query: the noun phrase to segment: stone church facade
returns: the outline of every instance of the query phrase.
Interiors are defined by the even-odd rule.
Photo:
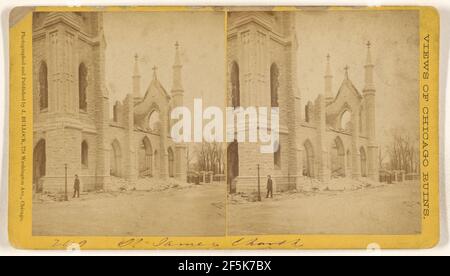
[[[340,86],[336,93],[333,89],[329,55],[324,70],[324,91],[312,102],[305,103],[297,85],[297,52],[303,49],[298,49],[295,25],[295,12],[231,12],[228,18],[228,91],[227,96],[228,106],[279,107],[280,122],[279,135],[279,149],[273,154],[261,153],[259,143],[229,143],[227,154],[228,160],[227,173],[230,192],[252,192],[257,190],[257,174],[261,175],[261,186],[264,190],[267,174],[273,177],[276,191],[299,189],[313,178],[325,183],[332,177],[350,177],[356,179],[363,177],[378,181],[378,149],[375,132],[375,87],[373,81],[373,65],[370,52],[370,43],[367,44],[367,52],[366,65],[362,68],[365,75],[365,85],[361,92],[353,85],[347,67]]]
[[[172,108],[183,105],[182,68],[178,51],[179,45],[176,43],[172,90],[168,92],[158,80],[156,68],[153,73],[153,78],[145,93],[141,92],[140,74],[136,55],[134,70],[129,69],[133,84],[123,101],[114,103],[111,115],[109,93],[105,85],[105,50],[107,46],[104,38],[102,22],[102,13],[63,13],[54,12],[50,13],[34,13],[33,22],[33,183],[37,191],[59,192],[64,191],[66,175],[69,189],[71,189],[75,173],[80,176],[83,191],[107,189],[113,178],[117,177],[132,181],[140,177],[175,178],[185,181],[187,172],[186,145],[181,143],[174,144],[170,136],[170,113]]]

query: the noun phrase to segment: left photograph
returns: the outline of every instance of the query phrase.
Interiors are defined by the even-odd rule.
[[[227,190],[225,177],[226,147],[220,142],[195,143],[174,138],[172,128],[178,122],[173,115],[175,109],[194,112],[194,107],[212,107],[222,109],[226,104],[225,78],[225,14],[221,12],[202,11],[194,12],[34,12],[33,17],[33,186],[32,231],[35,236],[222,236],[226,231],[225,205]]]

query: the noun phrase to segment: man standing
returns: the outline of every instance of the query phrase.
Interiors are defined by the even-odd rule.
[[[273,197],[273,182],[271,178],[271,175],[268,175],[267,186],[267,194],[266,198],[269,198],[269,194],[272,199]]]
[[[78,199],[80,196],[80,181],[77,174],[76,176],[75,174],[74,187],[74,193],[73,198],[77,197]]]

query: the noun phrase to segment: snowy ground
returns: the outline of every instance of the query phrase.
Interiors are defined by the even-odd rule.
[[[414,181],[392,184],[375,185],[368,183],[360,185],[342,185],[342,180],[335,180],[328,188],[320,189],[308,189],[307,191],[275,194],[273,199],[263,198],[263,202],[251,202],[246,198],[238,195],[229,197],[228,218],[229,235],[255,234],[413,234],[420,233],[421,228],[420,201],[420,186],[418,182]]]
[[[421,227],[420,202],[420,184],[416,181],[412,181],[388,185],[378,183],[347,181],[340,179],[318,186],[312,182],[301,190],[277,194],[271,199],[263,198],[263,202],[252,202],[248,200],[253,196],[232,195],[228,199],[228,207],[225,206],[226,190],[225,183],[215,184],[193,185],[172,183],[159,185],[155,182],[151,189],[141,183],[131,186],[118,183],[114,191],[83,193],[80,199],[72,199],[68,202],[59,201],[55,197],[41,196],[33,202],[33,235],[96,236],[102,235],[119,236],[224,236],[228,224],[228,235],[261,234],[413,234],[420,233]],[[224,215],[228,208],[228,218]]]
[[[102,235],[119,236],[220,236],[225,234],[225,199],[226,187],[224,183],[198,185],[170,186],[170,188],[162,187],[155,189],[139,189],[139,184],[130,190],[83,193],[79,199],[72,199],[68,202],[59,202],[49,198],[36,200],[33,204],[33,235],[96,236]]]

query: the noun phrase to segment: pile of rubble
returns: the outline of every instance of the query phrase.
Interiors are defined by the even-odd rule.
[[[362,178],[356,179],[340,177],[336,177],[338,178],[333,178],[327,182],[324,183],[314,179],[307,180],[301,186],[301,190],[306,192],[323,191],[352,191],[361,189],[366,188],[370,188],[379,187],[387,184],[375,181],[368,178]]]
[[[115,177],[111,177],[111,184],[107,188],[108,191],[163,191],[169,189],[182,189],[191,187],[193,184],[188,183],[178,180],[174,178],[163,179],[148,177],[139,178],[135,181],[129,181],[122,178]]]
[[[326,182],[322,182],[316,179],[306,178],[298,185],[297,189],[276,193],[274,193],[274,201],[302,196],[311,196],[317,193],[334,192],[352,191],[369,188],[381,187],[387,185],[386,183],[377,182],[367,178],[351,179],[353,178],[336,177]],[[238,193],[229,195],[228,199],[231,204],[238,204],[258,201],[258,195],[257,191],[252,193]],[[262,200],[265,201],[265,189],[261,193]]]

